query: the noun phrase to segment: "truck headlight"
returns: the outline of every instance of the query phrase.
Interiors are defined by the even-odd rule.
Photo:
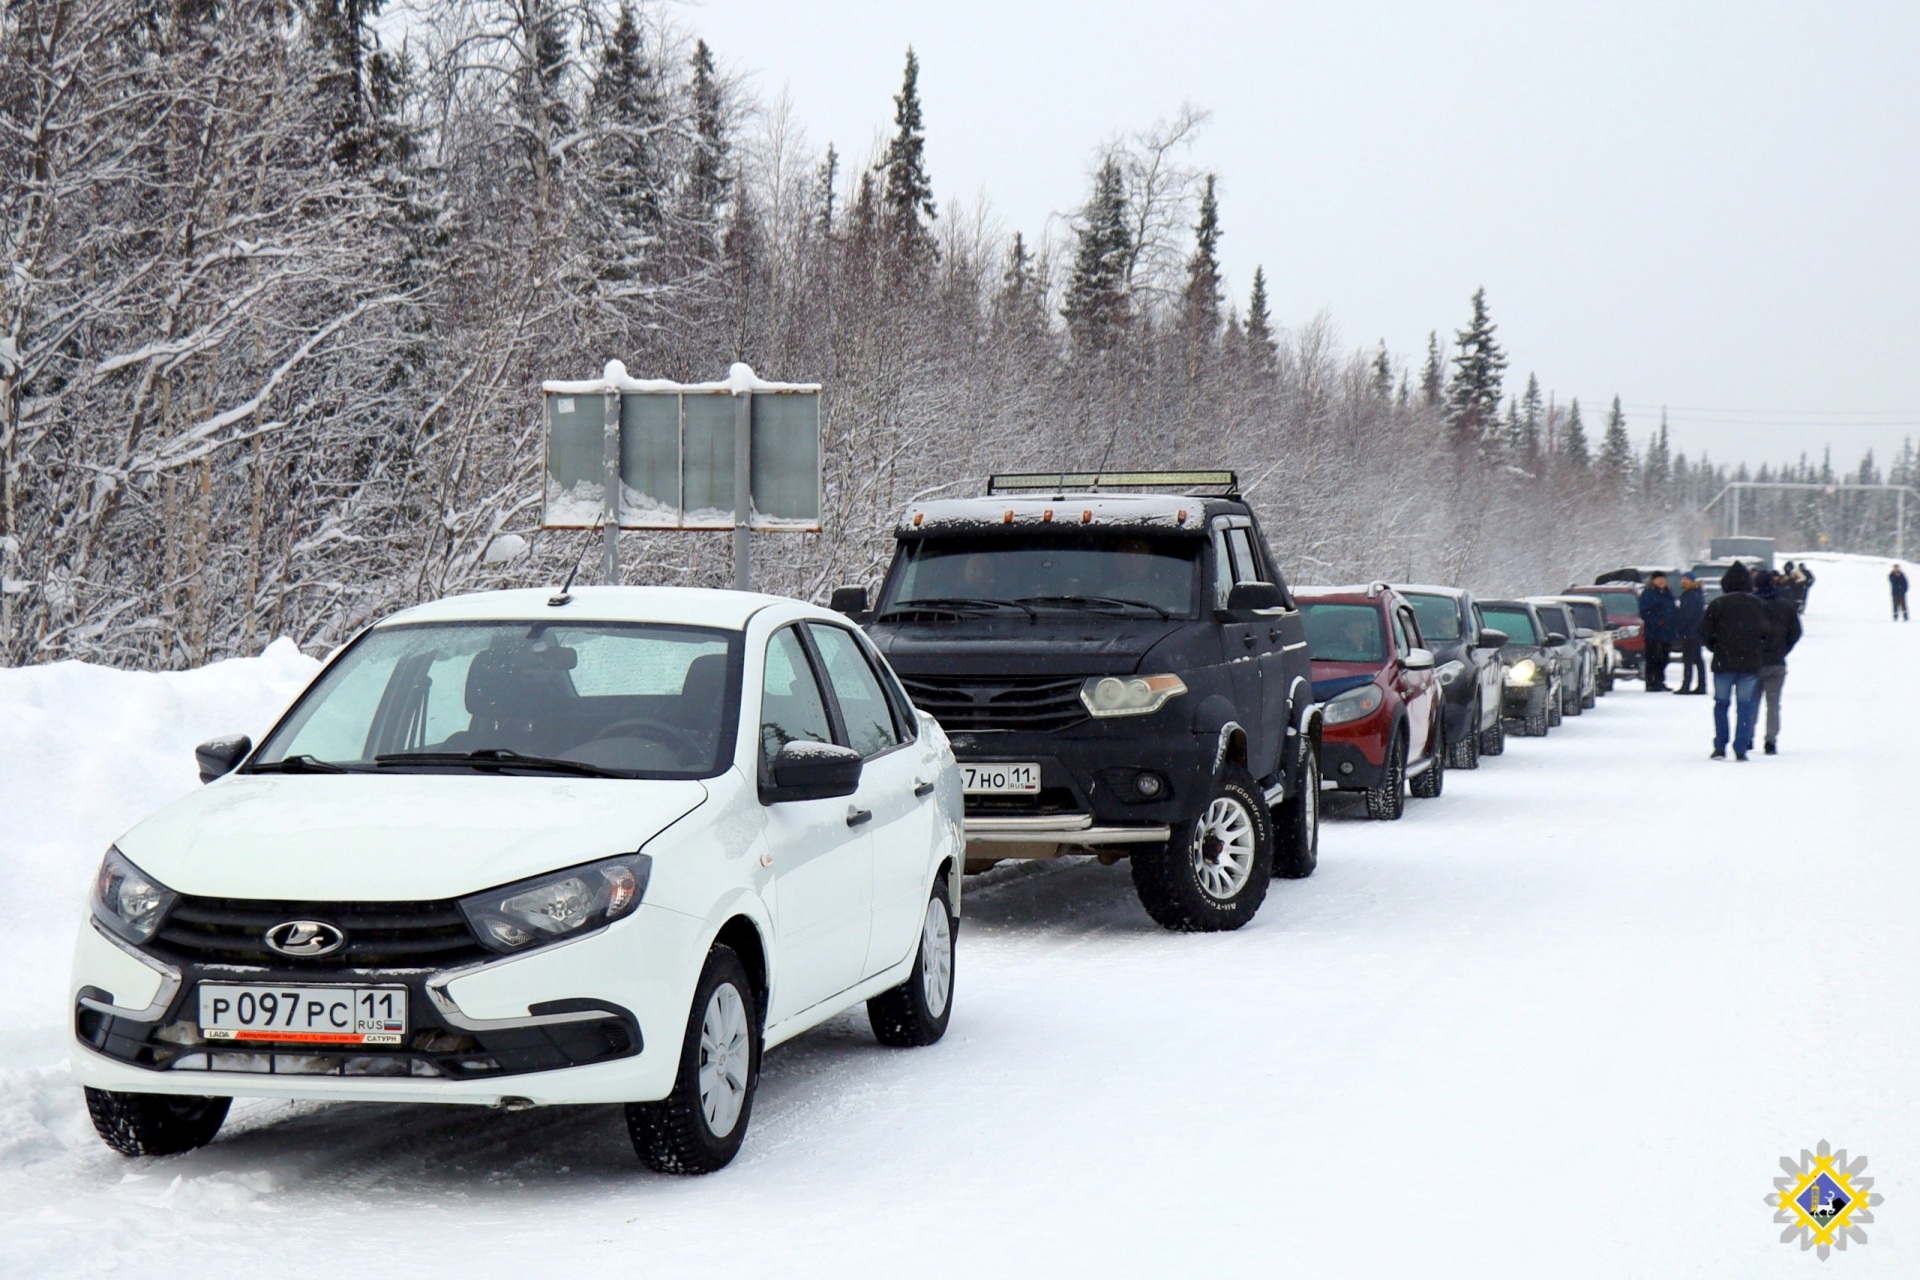
[[[1097,718],[1143,715],[1159,710],[1167,701],[1186,692],[1188,688],[1177,675],[1163,674],[1142,676],[1109,676],[1089,678],[1082,686],[1080,699],[1091,715]]]
[[[1536,664],[1532,659],[1523,659],[1509,667],[1506,676],[1506,684],[1520,687],[1531,686],[1539,672]]]
[[[153,937],[178,895],[139,871],[115,846],[108,850],[97,874],[92,897],[92,908],[95,919],[119,937],[136,944],[143,944]]]
[[[634,912],[643,897],[649,877],[651,857],[636,852],[472,895],[461,900],[459,905],[481,944],[498,953],[513,953],[597,929]]]
[[[1340,694],[1329,701],[1323,708],[1323,724],[1336,725],[1361,720],[1375,711],[1384,703],[1384,693],[1377,684],[1367,684]]]

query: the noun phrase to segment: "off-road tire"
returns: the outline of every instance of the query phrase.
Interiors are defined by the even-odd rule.
[[[879,1042],[894,1047],[925,1047],[942,1039],[951,1018],[957,927],[944,877],[936,880],[916,946],[915,961],[909,977],[901,985],[867,1000],[868,1019]]]
[[[1433,754],[1431,766],[1425,771],[1411,779],[1410,789],[1413,796],[1424,799],[1436,799],[1442,795],[1444,784],[1444,774],[1447,767],[1446,751],[1437,749]]]
[[[1322,778],[1318,745],[1310,737],[1303,739],[1301,762],[1298,766],[1294,796],[1273,811],[1275,829],[1273,874],[1280,878],[1299,879],[1311,876],[1317,867],[1317,858]]]
[[[1175,827],[1173,837],[1163,846],[1142,846],[1129,858],[1136,894],[1151,917],[1166,929],[1189,932],[1225,931],[1240,928],[1256,915],[1272,875],[1274,851],[1273,823],[1263,792],[1244,769],[1229,766],[1201,806],[1200,815]],[[1229,847],[1214,834],[1221,830],[1232,830],[1246,860],[1243,866],[1224,859]],[[1224,895],[1208,887],[1208,882],[1232,886]]]
[[[1380,785],[1366,790],[1365,797],[1369,817],[1375,820],[1390,821],[1399,819],[1405,811],[1407,749],[1403,729],[1396,728],[1388,744]]]
[[[709,954],[694,992],[678,1071],[671,1093],[659,1102],[627,1103],[626,1116],[630,1138],[640,1160],[656,1172],[687,1175],[707,1174],[725,1167],[738,1153],[747,1130],[761,1062],[762,1042],[762,1012],[746,968],[733,948],[717,943]],[[716,1133],[704,1110],[700,1090],[700,1070],[703,1063],[703,1023],[717,991],[729,984],[744,1005],[746,1049],[744,1098],[736,1118],[724,1134]]]
[[[1484,756],[1495,757],[1503,755],[1505,746],[1505,727],[1504,720],[1496,718],[1492,726],[1481,731],[1479,744],[1480,754]]]
[[[105,1090],[87,1086],[84,1090],[88,1111],[98,1135],[110,1147],[128,1157],[175,1155],[202,1147],[214,1139],[229,1112],[231,1099],[222,1097],[159,1095]]]

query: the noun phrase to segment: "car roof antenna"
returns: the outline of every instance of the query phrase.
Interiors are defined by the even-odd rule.
[[[590,543],[588,548],[582,552],[559,591],[547,601],[548,607],[561,607],[570,603],[572,599],[570,589],[591,547]],[[604,512],[594,526],[596,530],[603,526],[605,517]]]

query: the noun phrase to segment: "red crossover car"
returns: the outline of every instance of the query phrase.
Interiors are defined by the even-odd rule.
[[[1570,587],[1565,594],[1598,597],[1602,601],[1607,627],[1614,634],[1616,661],[1619,670],[1640,677],[1644,674],[1644,639],[1641,634],[1642,625],[1638,609],[1638,587],[1616,584]]]
[[[1364,587],[1296,588],[1294,594],[1303,614],[1316,700],[1323,705],[1322,771],[1325,782],[1340,789],[1365,791],[1369,814],[1376,819],[1396,820],[1403,813],[1409,778],[1414,795],[1427,799],[1441,795],[1445,760],[1442,692],[1432,653],[1423,646],[1415,615],[1407,599],[1383,583]]]

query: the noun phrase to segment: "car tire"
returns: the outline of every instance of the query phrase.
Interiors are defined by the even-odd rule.
[[[1550,699],[1546,712],[1549,728],[1557,727],[1563,722],[1563,712],[1565,699],[1563,690]]]
[[[1547,735],[1551,726],[1551,719],[1544,691],[1542,696],[1530,701],[1523,720],[1523,736],[1536,737],[1543,737]]]
[[[1407,750],[1403,730],[1396,728],[1388,746],[1380,785],[1366,790],[1365,797],[1368,815],[1375,820],[1390,821],[1399,819],[1405,811]]]
[[[1493,724],[1481,732],[1479,744],[1480,754],[1484,756],[1495,757],[1504,754],[1505,738],[1505,727],[1504,720],[1496,718]]]
[[[1311,876],[1316,869],[1322,778],[1318,747],[1310,737],[1305,739],[1294,796],[1274,810],[1275,844],[1273,874],[1279,878],[1300,879]]]
[[[1598,677],[1595,681],[1583,691],[1579,704],[1582,710],[1594,708],[1597,704],[1598,686]]]
[[[1448,767],[1458,769],[1473,770],[1479,767],[1481,733],[1477,730],[1471,730],[1464,738],[1449,744],[1447,749]]]
[[[1274,829],[1262,790],[1243,769],[1229,768],[1212,790],[1198,816],[1176,827],[1173,838],[1160,848],[1144,847],[1129,858],[1136,894],[1152,918],[1167,929],[1186,932],[1208,932],[1238,929],[1257,913],[1273,871]]]
[[[1411,780],[1411,792],[1414,797],[1425,799],[1435,799],[1441,796],[1444,784],[1444,774],[1447,767],[1446,751],[1436,750],[1432,756],[1432,763],[1429,768]]]
[[[915,960],[909,977],[902,984],[867,1001],[868,1019],[879,1042],[894,1047],[922,1047],[934,1044],[944,1036],[952,1013],[956,926],[944,877],[937,879],[927,905]]]
[[[232,1099],[220,1097],[160,1095],[105,1090],[87,1086],[84,1090],[88,1112],[98,1135],[110,1147],[128,1157],[174,1155],[196,1149],[213,1141],[228,1114]]]
[[[760,1066],[762,1027],[756,994],[743,962],[731,947],[716,944],[709,954],[694,992],[677,1075],[671,1093],[659,1102],[627,1103],[626,1114],[630,1138],[640,1160],[656,1172],[686,1175],[708,1174],[726,1166],[740,1150],[747,1129]]]
[[[1581,690],[1584,689],[1584,679],[1581,686],[1571,693],[1565,696],[1563,702],[1563,715],[1568,716],[1579,716],[1588,704]]]

